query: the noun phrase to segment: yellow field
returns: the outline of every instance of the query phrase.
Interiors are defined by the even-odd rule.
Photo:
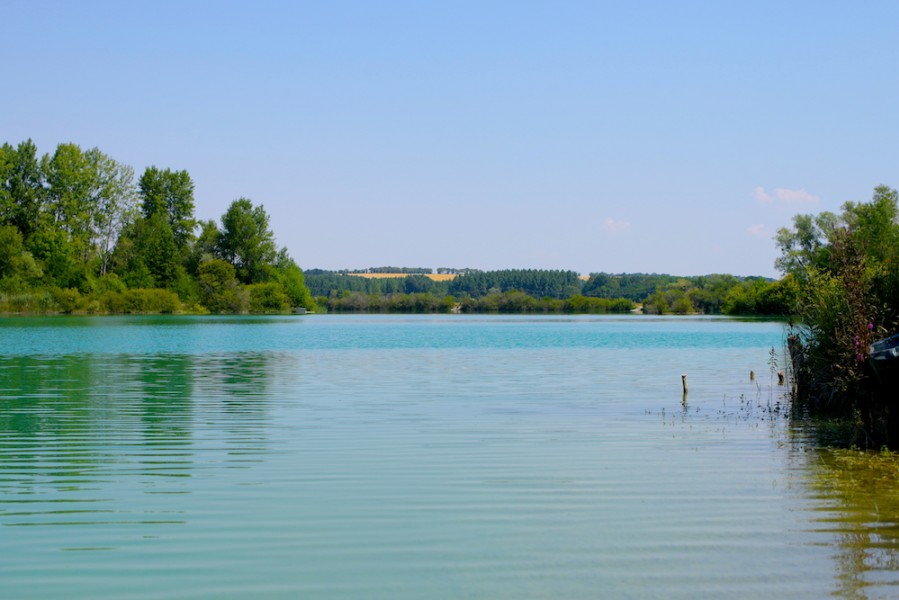
[[[410,275],[405,273],[348,273],[348,275],[366,278],[380,279],[389,278],[404,278]],[[434,281],[446,281],[454,279],[457,275],[455,274],[424,274],[424,276]]]

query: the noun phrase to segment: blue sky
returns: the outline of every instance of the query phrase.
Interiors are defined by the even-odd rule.
[[[837,211],[845,200],[867,200],[878,183],[899,187],[899,2],[390,2],[60,2],[5,0],[0,139],[14,144],[31,137],[42,154],[64,141],[97,148],[142,172],[148,165],[188,170],[196,184],[196,214],[201,219],[218,219],[233,199],[244,196],[267,208],[277,239],[304,268],[359,268],[378,266],[571,269],[580,272],[724,273],[775,276],[772,234],[798,213]]]

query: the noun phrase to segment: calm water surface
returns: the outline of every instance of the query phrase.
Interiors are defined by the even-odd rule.
[[[899,596],[899,469],[894,458],[817,451],[784,419],[782,391],[772,380],[769,351],[783,347],[783,325],[709,318],[392,316],[311,316],[258,318],[191,317],[0,319],[0,598],[697,598],[874,598]],[[680,373],[690,375],[687,407],[682,405]]]

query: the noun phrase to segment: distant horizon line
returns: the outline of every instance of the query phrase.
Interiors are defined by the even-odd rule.
[[[318,267],[302,268],[303,272],[319,271],[335,273],[358,274],[372,274],[406,276],[418,274],[462,274],[466,272],[480,272],[485,273],[501,271],[538,271],[561,272],[575,272],[579,278],[588,278],[594,274],[601,274],[613,276],[640,275],[684,277],[705,277],[717,275],[728,275],[742,279],[757,278],[774,281],[780,278],[763,275],[740,275],[728,272],[716,272],[697,274],[692,274],[640,271],[621,271],[617,272],[605,271],[592,271],[585,273],[573,269],[553,268],[535,268],[531,267],[501,268],[485,269],[473,267],[458,268],[448,267],[441,267],[435,268],[421,267],[379,266],[380,267],[330,269]],[[397,269],[392,271],[382,269]]]

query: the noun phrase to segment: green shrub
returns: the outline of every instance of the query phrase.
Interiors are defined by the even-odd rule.
[[[198,268],[198,282],[200,303],[212,313],[242,313],[247,311],[249,303],[248,293],[237,284],[235,268],[230,263],[217,259],[202,262]]]
[[[68,289],[52,288],[50,291],[51,296],[59,312],[69,314],[78,309],[81,303],[81,296],[77,289],[70,288]]]
[[[254,313],[268,314],[285,313],[290,311],[290,301],[283,287],[280,283],[273,282],[250,285],[245,288],[249,294],[249,312]]]
[[[121,292],[115,291],[106,291],[97,298],[97,311],[118,314],[152,314],[156,313],[169,314],[178,312],[181,306],[178,296],[172,292],[160,289],[139,289],[129,289]]]

